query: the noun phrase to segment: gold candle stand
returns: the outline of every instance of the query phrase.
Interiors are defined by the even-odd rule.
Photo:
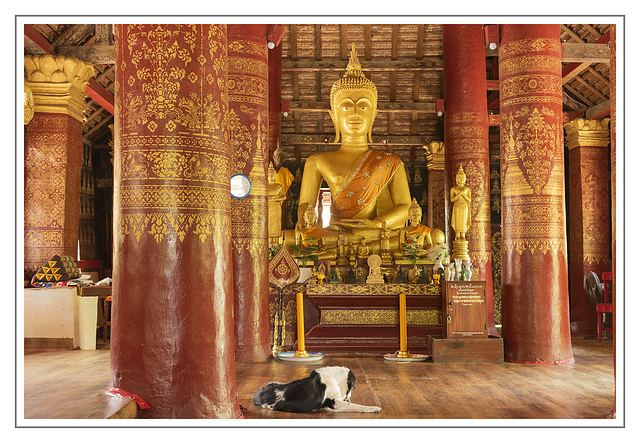
[[[411,358],[411,354],[407,351],[407,335],[406,312],[406,297],[405,293],[399,293],[399,304],[400,308],[399,312],[400,332],[400,349],[397,353],[397,356],[403,358]]]
[[[298,344],[298,348],[295,353],[295,357],[309,357],[309,355],[305,349],[304,326],[303,294],[304,293],[300,292],[296,294],[297,302],[297,322]]]

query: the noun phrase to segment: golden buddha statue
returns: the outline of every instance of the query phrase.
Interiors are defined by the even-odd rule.
[[[409,225],[401,229],[399,237],[400,249],[394,255],[395,258],[400,258],[406,255],[414,255],[420,257],[426,255],[433,244],[430,228],[420,223],[422,216],[422,209],[414,197],[408,211],[409,221]]]
[[[363,237],[370,242],[379,240],[383,222],[391,230],[398,230],[404,225],[411,200],[408,182],[404,166],[400,158],[393,154],[369,149],[373,124],[377,111],[377,88],[363,73],[353,44],[349,62],[344,77],[335,82],[330,93],[330,115],[334,123],[336,144],[341,138],[341,145],[337,151],[316,153],[306,160],[302,179],[298,212],[299,226],[303,224],[303,217],[308,208],[315,206],[322,181],[326,181],[332,196],[331,221],[327,229],[327,243],[335,247],[339,230],[343,228],[347,243],[357,242]]]
[[[296,245],[302,246],[302,248],[307,248],[311,247],[317,249],[315,255],[318,255],[326,249],[325,244],[326,230],[325,230],[317,224],[317,215],[313,207],[308,207],[303,216],[304,225],[300,228],[296,227]]]
[[[466,180],[466,175],[463,170],[462,165],[461,164],[456,175],[456,185],[450,189],[450,199],[453,204],[451,221],[451,225],[455,232],[455,240],[466,240],[466,233],[470,227],[470,215],[471,191],[469,187],[465,186]]]
[[[271,162],[268,169],[268,234],[271,243],[279,243],[282,236],[282,227],[281,218],[282,214],[281,207],[282,203],[286,198],[286,192],[281,184],[276,181],[277,174]]]
[[[356,257],[361,259],[368,258],[369,256],[370,250],[365,237],[362,237],[358,246],[357,250]]]

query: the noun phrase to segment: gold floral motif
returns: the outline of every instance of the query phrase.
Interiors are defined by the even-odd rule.
[[[448,121],[449,124],[462,124],[460,123],[468,124],[472,123],[483,124],[484,122],[484,118],[486,118],[486,114],[478,113],[480,112],[457,112],[450,115],[449,114]]]
[[[121,172],[123,180],[158,179],[192,180],[205,183],[228,184],[224,177],[229,177],[230,167],[229,159],[223,156],[208,152],[202,152],[177,149],[179,150],[128,150],[122,153],[122,165]]]
[[[238,102],[251,103],[267,107],[268,105],[268,82],[266,79],[260,78],[229,74],[228,78],[229,98],[230,102]]]
[[[399,310],[374,309],[332,309],[321,311],[321,323],[327,325],[399,325]],[[441,325],[441,309],[408,309],[406,312],[406,321],[408,326],[434,326]]]
[[[556,73],[561,71],[562,64],[560,58],[555,56],[539,55],[527,55],[519,57],[503,60],[502,59],[499,65],[499,74],[501,78],[521,73],[536,72],[544,71],[549,72]]]
[[[230,72],[239,73],[261,77],[264,77],[265,73],[268,72],[268,66],[265,60],[243,57],[230,57],[228,59],[228,67]]]
[[[229,190],[224,188],[190,187],[171,185],[138,185],[134,186],[121,186],[121,207],[124,209],[146,209],[171,208],[180,210],[189,209],[203,210],[224,207],[228,199]]]
[[[224,217],[225,213],[193,214],[178,213],[174,214],[161,213],[129,214],[121,214],[115,223],[118,230],[118,239],[122,244],[127,236],[133,235],[138,242],[143,234],[150,234],[158,244],[167,237],[177,238],[182,242],[188,234],[195,234],[202,243],[209,237],[213,235],[214,241],[219,241],[227,236],[230,228],[229,217]]]
[[[267,49],[265,44],[256,42],[251,40],[239,40],[234,39],[228,43],[228,49],[230,53],[241,53],[257,55],[264,57],[266,57]]]
[[[361,284],[341,284],[339,285],[308,285],[307,289],[307,293],[311,298],[315,295],[358,295],[362,296],[371,295],[383,295],[396,296],[402,292],[409,296],[415,295],[422,296],[442,296],[440,285],[408,284],[363,285]]]
[[[527,120],[518,130],[515,141],[516,154],[519,158],[523,166],[522,171],[524,175],[535,194],[541,194],[550,177],[552,170],[556,166],[556,161],[562,154],[559,150],[558,142],[559,122],[558,117],[543,107],[541,112],[536,108],[532,111]],[[553,120],[547,123],[547,117]]]
[[[500,86],[501,108],[503,102],[514,96],[526,96],[548,94],[558,94],[562,86],[560,76],[549,74],[529,74],[525,75],[511,77],[500,81]]]
[[[502,301],[501,297],[502,281],[502,234],[499,229],[492,237],[491,243],[492,245],[492,265],[493,287],[494,313],[495,325],[502,324]]]
[[[538,52],[545,51],[560,54],[561,50],[561,44],[559,39],[540,38],[538,39],[524,39],[513,41],[507,44],[500,45],[499,52],[499,56],[502,60],[507,57],[514,56],[521,54],[529,54],[532,52]]]

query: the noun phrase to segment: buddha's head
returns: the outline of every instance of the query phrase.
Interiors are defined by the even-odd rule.
[[[377,114],[377,90],[374,84],[363,74],[357,55],[355,44],[353,44],[350,58],[345,75],[333,84],[330,95],[330,115],[334,123],[334,127],[336,132],[335,143],[339,142],[340,134],[347,135],[354,137],[365,136],[371,141],[373,122]]]
[[[460,186],[462,186],[465,184],[466,180],[466,175],[463,170],[462,165],[461,166],[460,164],[459,169],[456,175],[456,184]]]
[[[308,206],[304,213],[304,220],[307,225],[308,226],[312,226],[316,224],[317,219],[317,215],[314,208],[312,206]]]
[[[414,226],[418,225],[422,219],[422,209],[415,198],[413,198],[410,206],[408,212],[410,224]]]
[[[268,183],[275,183],[277,178],[277,173],[274,167],[272,162],[269,163],[268,174]]]

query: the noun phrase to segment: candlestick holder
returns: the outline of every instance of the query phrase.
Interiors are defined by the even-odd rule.
[[[297,321],[298,343],[298,348],[294,353],[284,352],[276,354],[281,360],[290,361],[316,361],[325,356],[321,353],[310,353],[305,350],[304,325],[303,292],[299,292],[296,296],[297,306]]]
[[[407,349],[407,334],[406,311],[406,295],[403,293],[399,293],[399,303],[400,345],[400,349],[393,354],[384,354],[383,357],[387,360],[402,362],[423,361],[427,359],[429,355],[419,354],[412,355]]]

